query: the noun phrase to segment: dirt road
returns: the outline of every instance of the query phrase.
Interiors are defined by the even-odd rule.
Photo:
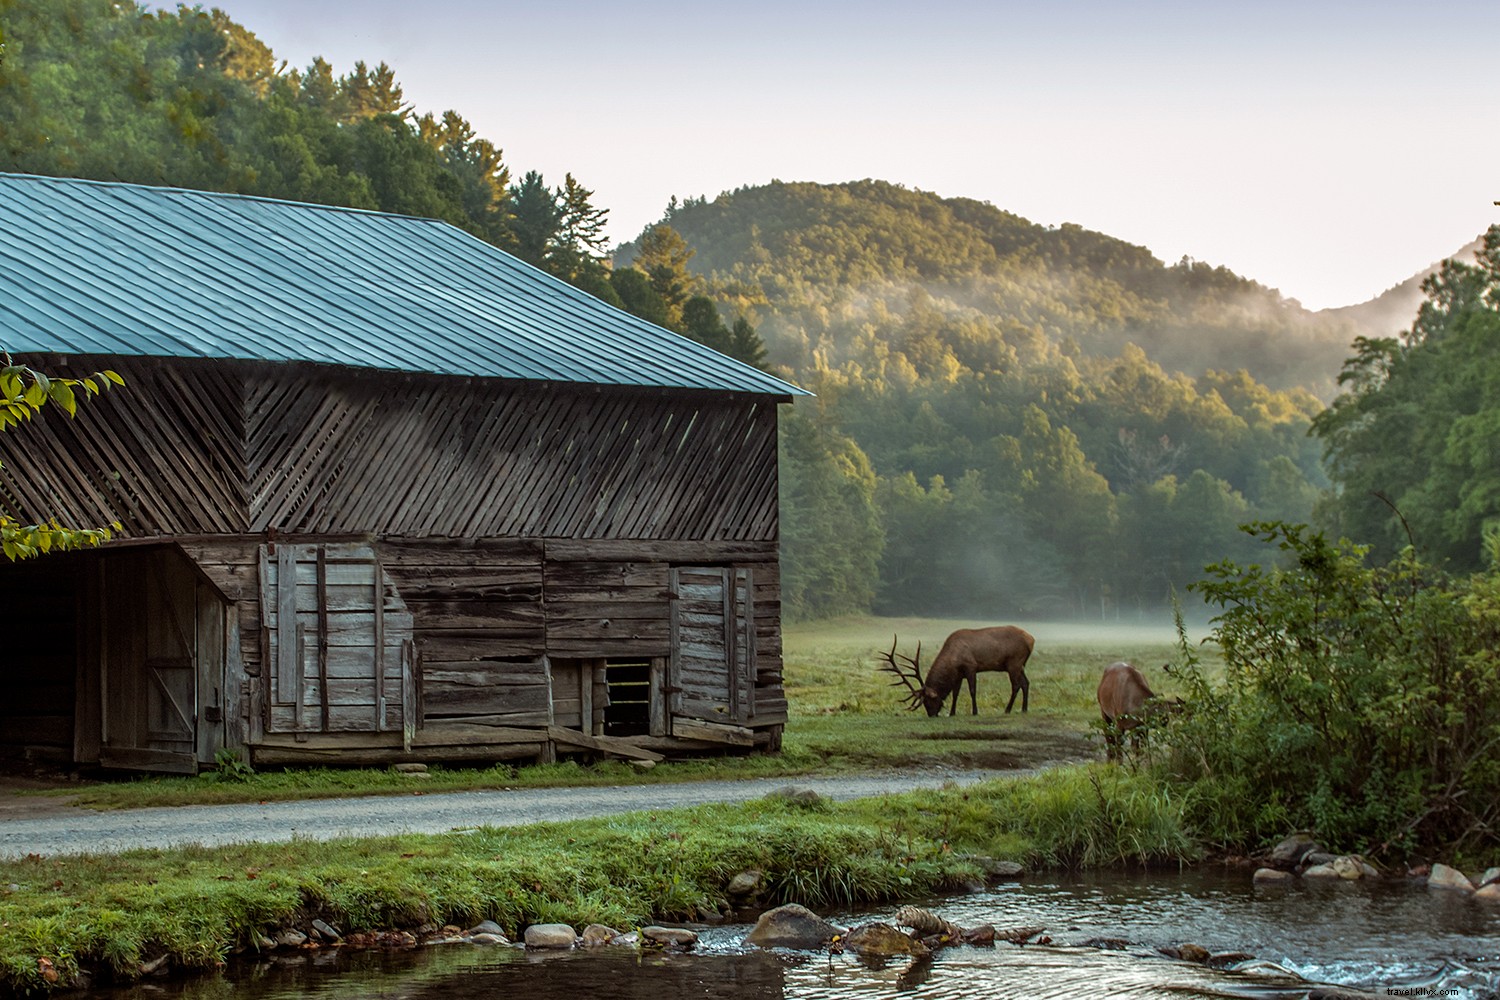
[[[841,800],[940,786],[949,781],[965,784],[1003,775],[1015,776],[1035,772],[970,770],[792,779],[782,778],[589,788],[556,788],[425,794],[250,804],[156,808],[96,813],[44,797],[7,795],[0,809],[0,857],[119,852],[136,848],[160,848],[189,844],[215,845],[414,833],[438,833],[480,826],[513,826],[708,803],[747,801],[791,785]]]

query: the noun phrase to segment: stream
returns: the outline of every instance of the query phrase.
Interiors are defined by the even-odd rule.
[[[701,941],[693,953],[639,953],[626,949],[537,954],[515,948],[450,945],[393,953],[322,951],[280,953],[260,961],[236,960],[220,975],[181,982],[159,981],[83,994],[97,1000],[233,997],[248,1000],[362,997],[457,1000],[518,996],[531,1000],[718,998],[797,998],[801,1000],[911,996],[949,1000],[984,998],[1160,997],[1301,998],[1327,983],[1378,995],[1472,998],[1500,998],[1500,907],[1403,879],[1376,881],[1309,880],[1272,888],[1252,886],[1248,872],[1213,869],[1142,874],[1042,875],[967,895],[918,901],[958,925],[1046,926],[1052,946],[952,947],[923,960],[864,961],[853,955],[750,950],[741,946],[747,925],[700,928]],[[1256,957],[1230,971],[1167,959],[1156,948],[1194,942],[1213,952],[1247,952]],[[843,925],[890,918],[896,907],[827,914]]]

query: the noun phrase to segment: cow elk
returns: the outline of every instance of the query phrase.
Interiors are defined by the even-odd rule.
[[[904,684],[908,690],[906,700],[909,710],[923,705],[930,717],[938,716],[944,701],[951,697],[950,716],[955,714],[962,683],[966,680],[971,699],[972,714],[977,715],[976,674],[987,671],[1005,671],[1010,677],[1011,693],[1005,712],[1010,714],[1019,693],[1022,700],[1022,712],[1027,712],[1029,705],[1029,683],[1024,669],[1036,642],[1029,633],[1012,625],[975,629],[959,629],[949,635],[923,678],[920,663],[921,647],[919,642],[914,658],[896,653],[897,638],[893,637],[891,652],[881,654],[886,662],[881,668],[897,675],[892,684]]]
[[[1149,729],[1163,713],[1171,714],[1181,710],[1182,702],[1178,699],[1167,701],[1159,698],[1150,688],[1140,670],[1130,663],[1118,661],[1106,667],[1097,690],[1097,699],[1103,719],[1107,756],[1111,762],[1122,757],[1124,737],[1129,734],[1133,749],[1139,750],[1144,728]]]

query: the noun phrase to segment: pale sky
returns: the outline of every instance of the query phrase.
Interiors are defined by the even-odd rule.
[[[536,169],[555,187],[569,171],[610,211],[612,239],[624,242],[660,216],[669,198],[705,195],[773,180],[831,182],[877,178],[947,196],[980,199],[1044,225],[1072,222],[1147,247],[1167,263],[1186,255],[1230,268],[1317,309],[1364,301],[1454,251],[1500,219],[1500,73],[1495,72],[1500,2],[1472,0],[1410,2],[1118,0],[741,2],[396,0],[220,0],[219,5],[297,68],[321,54],[343,75],[359,60],[390,63],[417,112],[457,110],[503,151],[514,178]]]

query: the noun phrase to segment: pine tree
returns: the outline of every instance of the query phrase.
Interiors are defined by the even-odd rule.
[[[608,209],[594,207],[591,202],[594,192],[584,187],[568,172],[563,186],[556,194],[561,210],[558,240],[559,247],[571,253],[581,255],[603,256],[607,252],[608,238],[603,234],[608,215]]]
[[[730,343],[730,330],[724,323],[713,300],[704,295],[694,295],[684,304],[682,312],[682,332],[692,339],[722,353],[729,353]]]
[[[516,256],[536,266],[546,268],[557,239],[563,211],[555,195],[546,185],[541,174],[531,170],[523,178],[520,184],[511,188],[510,197]]]
[[[747,364],[764,369],[767,356],[765,344],[754,327],[745,316],[741,315],[736,320],[730,332],[726,353]]]
[[[666,307],[671,327],[680,330],[682,326],[683,308],[696,289],[698,281],[688,270],[688,263],[695,253],[676,230],[665,224],[658,224],[647,230],[640,239],[633,264],[647,275],[653,288]]]
[[[340,84],[347,105],[345,121],[356,121],[387,114],[406,119],[411,113],[412,105],[405,103],[402,89],[395,79],[393,70],[383,61],[373,71],[362,61],[357,61],[353,72],[340,79]]]

